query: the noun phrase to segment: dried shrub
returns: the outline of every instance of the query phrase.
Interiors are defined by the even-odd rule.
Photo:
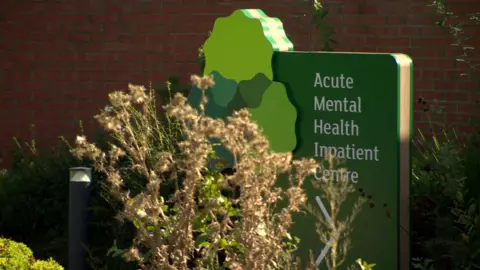
[[[127,260],[136,261],[143,269],[177,269],[226,267],[230,269],[291,269],[295,267],[290,252],[291,248],[288,231],[292,223],[292,214],[299,211],[306,201],[306,196],[301,188],[305,178],[316,171],[317,163],[311,159],[293,161],[291,153],[272,153],[269,149],[269,142],[262,134],[257,124],[252,121],[247,110],[238,111],[225,121],[205,116],[203,109],[207,101],[204,93],[200,111],[193,109],[181,94],[177,94],[165,108],[168,117],[180,125],[184,138],[174,148],[158,151],[151,143],[157,134],[156,118],[149,110],[155,98],[141,86],[129,85],[129,93],[118,91],[109,95],[111,106],[95,117],[117,139],[108,152],[103,151],[83,136],[78,137],[73,151],[76,156],[92,160],[96,170],[106,175],[111,193],[125,206],[118,216],[119,220],[132,222],[138,228],[132,246],[123,255]],[[219,173],[225,168],[210,165],[214,153],[212,139],[216,139],[233,154],[236,162],[229,175]],[[139,173],[145,177],[145,188],[136,194],[125,188],[123,174],[119,169],[118,162],[126,157],[130,160],[130,165],[121,167],[128,172]],[[212,77],[192,76],[192,82],[204,91],[214,84]],[[174,181],[178,186],[173,196],[166,198],[160,195],[161,184]],[[283,189],[278,187],[278,175],[289,173],[289,188]],[[240,191],[236,196],[224,195],[227,189]],[[288,202],[279,210],[279,202]]]

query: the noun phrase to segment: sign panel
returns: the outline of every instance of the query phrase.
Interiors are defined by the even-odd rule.
[[[350,237],[352,245],[347,261],[353,262],[358,258],[375,263],[379,269],[406,269],[409,262],[408,245],[408,212],[410,173],[410,153],[412,105],[412,61],[407,55],[398,54],[341,53],[305,52],[278,52],[273,56],[274,80],[285,85],[290,99],[296,108],[298,116],[296,130],[298,141],[294,153],[296,158],[312,157],[321,161],[330,155],[339,159],[345,160],[346,171],[319,169],[311,181],[350,181],[359,191],[356,196],[363,192],[372,196],[372,202],[364,208],[353,225],[353,232]],[[292,233],[301,239],[299,254],[306,260],[311,249],[320,265],[325,254],[320,255],[325,248],[315,234],[314,217],[298,215]],[[319,206],[319,211],[329,218],[322,205],[328,205],[328,201],[321,202],[318,191],[307,182],[307,191],[311,204]],[[345,215],[351,211],[346,207]],[[407,264],[401,268],[399,264]]]

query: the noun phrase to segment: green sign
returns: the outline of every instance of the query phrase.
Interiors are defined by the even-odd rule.
[[[371,208],[367,205],[358,216],[353,225],[354,230],[350,238],[352,246],[344,268],[360,258],[376,264],[378,269],[409,269],[409,218],[410,152],[412,108],[412,61],[408,56],[401,54],[294,52],[292,43],[287,38],[280,20],[268,17],[260,10],[237,10],[229,17],[217,19],[211,35],[204,45],[206,61],[205,74],[212,74],[216,82],[215,86],[207,90],[208,104],[205,112],[212,117],[227,118],[233,111],[243,108],[249,108],[253,118],[261,126],[275,152],[293,152],[296,158],[309,157],[322,161],[329,155],[346,161],[346,171],[319,168],[312,181],[349,181],[357,188],[372,196],[377,205]],[[307,215],[298,215],[291,233],[302,240],[297,254],[306,261],[312,251],[317,264],[324,270],[324,258],[329,254],[330,246],[321,242],[315,230],[315,219]],[[318,210],[328,222],[330,218],[326,206],[329,202],[321,198],[319,192],[306,180],[306,188],[310,204],[318,206]],[[195,106],[199,103],[201,91],[194,88],[189,97],[190,103]],[[216,150],[232,164],[232,159],[228,152],[220,147]],[[385,207],[390,210],[387,218]]]
[[[315,175],[313,181],[349,181],[357,187],[373,197],[376,206],[362,210],[354,224],[350,239],[352,243],[349,260],[353,261],[359,257],[377,264],[378,269],[399,269],[400,262],[408,265],[408,234],[404,235],[402,230],[408,230],[408,205],[410,174],[411,96],[412,62],[408,56],[400,54],[372,54],[301,52],[278,52],[274,58],[274,80],[285,84],[291,100],[297,109],[298,116],[297,127],[298,145],[294,152],[296,158],[311,157],[321,160],[330,155],[346,161],[346,171],[335,169],[319,169]],[[330,246],[322,246],[314,235],[313,218],[298,216],[292,233],[301,239],[300,254],[307,254],[311,249],[316,256],[317,263],[321,262]],[[324,203],[318,196],[318,191],[307,184],[306,189],[311,200],[318,204],[321,212]],[[390,209],[391,215],[387,217],[385,206]],[[400,252],[405,244],[403,257]]]

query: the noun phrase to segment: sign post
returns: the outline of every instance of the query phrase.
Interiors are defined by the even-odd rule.
[[[273,152],[293,152],[296,158],[310,157],[322,162],[329,155],[345,161],[346,171],[319,168],[313,178],[304,182],[310,205],[316,205],[328,224],[334,222],[325,206],[329,204],[312,185],[311,181],[350,181],[355,187],[371,195],[376,206],[365,207],[354,222],[350,239],[352,248],[348,252],[348,258],[342,269],[354,263],[357,257],[376,264],[379,269],[410,269],[409,248],[409,197],[411,166],[410,161],[410,151],[412,116],[412,60],[404,54],[301,52],[293,52],[293,45],[285,34],[281,21],[277,18],[271,18],[259,9],[245,9],[236,11],[228,17],[217,19],[212,32],[204,46],[206,64],[204,75],[213,75],[216,85],[206,91],[209,101],[206,108],[206,114],[211,117],[224,119],[234,111],[247,107],[270,142]],[[325,270],[324,259],[329,254],[331,241],[323,245],[315,230],[315,217],[306,215],[295,216],[292,234],[301,239],[298,255],[306,263],[311,251],[318,266]],[[193,88],[188,100],[194,107],[198,106],[202,90]],[[217,149],[217,155],[224,157],[232,165],[232,157],[223,149]],[[350,194],[354,200],[360,193]],[[341,215],[350,214],[347,208]]]

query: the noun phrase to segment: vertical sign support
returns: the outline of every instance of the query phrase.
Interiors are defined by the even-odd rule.
[[[399,60],[400,71],[399,100],[399,117],[400,125],[399,129],[400,149],[400,174],[399,178],[400,192],[399,201],[400,229],[399,236],[400,246],[399,257],[400,261],[399,266],[399,270],[409,270],[411,267],[411,242],[410,232],[411,228],[410,211],[411,203],[410,196],[411,174],[412,170],[411,165],[411,146],[413,126],[413,64],[411,58],[405,55],[396,55]]]

